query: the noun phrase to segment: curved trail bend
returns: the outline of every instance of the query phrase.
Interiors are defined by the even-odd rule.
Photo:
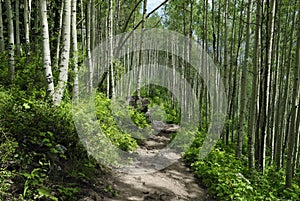
[[[135,174],[115,173],[114,184],[115,187],[118,191],[118,196],[113,198],[106,198],[103,200],[112,201],[207,201],[212,200],[208,195],[204,189],[199,186],[199,183],[190,170],[185,165],[181,158],[172,165],[164,169],[152,173],[144,174]],[[160,151],[169,140],[171,136],[170,134],[176,131],[179,127],[176,125],[158,123],[160,131],[159,134],[148,139],[142,143],[141,147],[138,148],[137,153],[144,155],[142,156],[152,155]]]

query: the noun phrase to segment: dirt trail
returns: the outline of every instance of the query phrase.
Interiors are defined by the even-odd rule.
[[[118,196],[113,198],[103,198],[107,201],[199,201],[212,200],[208,195],[203,188],[200,187],[197,180],[186,166],[181,159],[177,160],[180,157],[176,155],[168,157],[169,160],[174,160],[178,161],[166,168],[158,171],[153,171],[152,173],[142,174],[137,174],[115,173],[114,186],[118,191]],[[159,152],[164,147],[171,137],[171,133],[176,131],[179,127],[175,125],[161,124],[156,126],[161,130],[159,134],[144,141],[141,147],[137,151],[138,154],[143,156],[144,158],[148,156],[150,157]],[[141,170],[144,167],[147,168],[151,167],[151,164],[145,165],[143,162],[143,166],[136,164],[136,167]]]

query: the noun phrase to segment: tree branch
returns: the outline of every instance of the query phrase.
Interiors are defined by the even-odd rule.
[[[137,23],[137,24],[133,29],[124,40],[122,39],[124,38],[124,34],[121,38],[120,41],[123,40],[124,41],[121,44],[118,48],[117,55],[118,55],[120,50],[123,46],[125,43],[133,33],[141,24],[143,20],[143,19],[138,22],[140,23]],[[163,2],[149,13],[147,14],[146,19],[147,19],[156,11],[168,2],[170,0],[166,0]]]

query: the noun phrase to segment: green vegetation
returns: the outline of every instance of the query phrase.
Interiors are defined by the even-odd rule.
[[[28,96],[23,94],[17,88],[6,90],[2,86],[0,107],[1,115],[1,128],[0,147],[1,159],[0,196],[1,200],[25,199],[30,200],[45,198],[52,200],[58,200],[58,198],[74,200],[75,196],[79,191],[78,187],[74,186],[71,181],[78,179],[84,175],[92,176],[90,172],[95,171],[94,165],[88,168],[80,169],[90,164],[94,164],[87,156],[83,148],[80,144],[73,124],[70,104],[65,102],[59,107],[53,107],[52,104],[39,100],[28,99]],[[59,184],[64,182],[63,187]],[[68,183],[64,181],[70,180]]]
[[[181,115],[179,102],[167,88],[161,86],[150,84],[151,85],[144,86],[141,91],[141,96],[149,98],[150,102],[149,108],[151,113],[151,117],[152,117],[156,120],[162,120],[167,123],[170,123],[179,124]]]
[[[218,200],[285,200],[289,201],[300,200],[300,1],[276,0],[207,0],[203,1],[189,0],[166,0],[155,9],[162,8],[158,13],[147,9],[148,0],[62,0],[30,0],[0,0],[0,193],[0,201],[21,200],[78,200],[84,196],[84,188],[93,188],[100,192],[118,196],[118,191],[107,180],[111,175],[99,181],[110,170],[90,155],[92,150],[116,160],[117,153],[106,150],[107,139],[117,148],[131,153],[137,150],[149,133],[154,130],[150,125],[161,121],[182,126],[183,135],[171,134],[171,139],[180,139],[172,148],[177,148],[197,133],[196,139],[185,154],[186,161],[209,192]],[[81,96],[82,89],[87,89],[89,95],[97,89],[96,95],[88,109],[96,114],[83,126],[89,131],[99,124],[102,132],[86,132],[87,138],[96,144],[87,148],[78,135],[74,121],[76,115],[82,115],[83,111],[74,112],[72,102]],[[225,124],[217,145],[205,159],[199,159],[199,151],[212,123],[221,127],[223,122],[209,122],[216,116],[226,116]],[[119,102],[124,110],[113,110],[112,105],[121,93],[137,98],[134,105],[126,105],[124,99]],[[174,31],[172,36],[161,34],[147,37],[149,28],[161,28],[167,33]],[[194,131],[187,120],[199,115],[199,122],[193,122],[200,131]],[[161,83],[162,78],[166,87],[152,84],[141,87],[142,83]],[[117,41],[113,36],[126,32],[130,33]],[[140,35],[131,32],[138,29],[148,29]],[[213,109],[225,107],[224,115]],[[174,33],[180,33],[188,40],[182,40]],[[145,106],[143,99],[150,100]],[[101,143],[95,140],[101,136]],[[220,72],[214,70],[214,64]]]
[[[70,101],[66,99],[58,108],[42,100],[37,100],[32,96],[27,94],[37,94],[33,91],[25,94],[16,87],[6,89],[1,86],[0,99],[1,129],[0,142],[1,163],[0,170],[0,200],[33,200],[45,198],[52,200],[77,200],[76,197],[80,195],[80,180],[96,182],[94,178],[98,171],[96,168],[97,164],[93,159],[88,157],[85,149],[79,141],[73,121]],[[111,101],[100,94],[96,97],[97,113],[103,130],[110,138],[115,145],[127,151],[135,149],[137,145],[136,141],[127,134],[121,133],[112,120],[112,115],[108,108]]]
[[[198,159],[198,154],[206,133],[200,132],[199,131],[198,136],[193,144],[185,154],[185,160],[190,164],[192,169],[203,185],[206,186],[209,193],[217,198],[217,200],[238,200],[242,201],[255,200],[260,201],[267,200],[271,201],[290,200],[299,200],[300,188],[296,181],[293,183],[292,188],[288,189],[285,188],[285,175],[283,170],[277,171],[274,166],[269,166],[264,175],[260,172],[256,171],[251,174],[249,172],[247,164],[247,158],[241,159],[236,159],[234,147],[233,145],[225,145],[221,142],[219,142],[209,155],[203,160]]]
[[[130,134],[122,132],[122,128],[118,128],[116,123],[115,120],[115,116],[120,116],[122,119],[122,114],[120,113],[113,114],[111,110],[111,99],[107,98],[105,95],[100,93],[96,95],[95,100],[96,115],[100,124],[101,131],[109,138],[114,145],[121,149],[125,151],[133,151],[138,146],[136,140],[132,138]],[[132,110],[131,111],[131,117],[134,118],[135,122],[139,127],[143,127],[147,125],[148,125],[144,116],[140,113],[136,111]]]

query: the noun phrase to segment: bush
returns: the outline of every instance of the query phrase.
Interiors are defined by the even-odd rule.
[[[16,148],[18,147],[18,143],[13,139],[10,139],[4,132],[0,127],[1,138],[0,141],[0,153],[1,157],[0,162],[0,200],[6,200],[10,197],[12,196],[10,192],[13,182],[12,180],[15,176],[15,171],[8,170],[8,168],[11,164],[15,163],[14,158],[17,156],[15,152],[16,152]]]
[[[213,194],[217,197],[222,198],[222,200],[250,200],[253,193],[253,189],[249,181],[241,174],[243,166],[241,162],[235,159],[233,155],[224,154],[226,153],[219,149],[214,149],[205,160],[197,161],[191,164],[192,167],[196,174],[202,181],[204,185],[209,187],[208,191]]]
[[[132,151],[136,149],[138,145],[137,144],[136,140],[132,138],[130,134],[125,133],[121,130],[119,130],[123,128],[118,128],[117,124],[116,123],[115,118],[119,118],[117,117],[113,117],[119,115],[122,120],[122,113],[118,113],[113,115],[111,110],[110,108],[111,104],[111,100],[107,98],[104,94],[100,93],[96,95],[95,103],[96,113],[97,118],[103,133],[111,140],[114,145],[125,151]],[[141,118],[140,113],[135,112],[137,113],[131,113],[135,120],[139,125],[144,124],[145,119]],[[126,122],[124,122],[124,125],[126,125]],[[126,133],[126,128],[125,131]]]
[[[74,200],[74,196],[79,190],[71,183],[66,181],[84,177],[82,176],[93,178],[94,164],[88,157],[86,151],[80,143],[76,131],[73,121],[71,109],[71,104],[67,102],[63,102],[60,107],[55,107],[50,103],[39,100],[35,100],[29,99],[16,89],[9,91],[3,89],[0,93],[1,134],[0,141],[1,164],[0,167],[0,184],[1,200],[25,199],[32,200],[46,198],[49,200],[58,200],[58,198],[66,200]],[[12,186],[14,190],[14,195],[9,194]],[[64,180],[64,186],[57,185]]]
[[[185,160],[192,165],[191,166],[196,175],[208,189],[209,193],[216,197],[219,200],[246,200],[244,201],[253,200],[267,200],[271,201],[288,200],[299,200],[300,189],[298,185],[294,184],[293,185],[292,189],[285,189],[285,175],[283,170],[276,171],[275,167],[267,167],[264,176],[261,172],[255,171],[250,175],[247,166],[247,162],[242,159],[239,160],[235,158],[234,150],[231,145],[225,146],[220,143],[218,143],[215,149],[203,160],[198,159],[198,154],[204,138],[204,134],[199,133],[199,135],[194,142],[185,155]]]

